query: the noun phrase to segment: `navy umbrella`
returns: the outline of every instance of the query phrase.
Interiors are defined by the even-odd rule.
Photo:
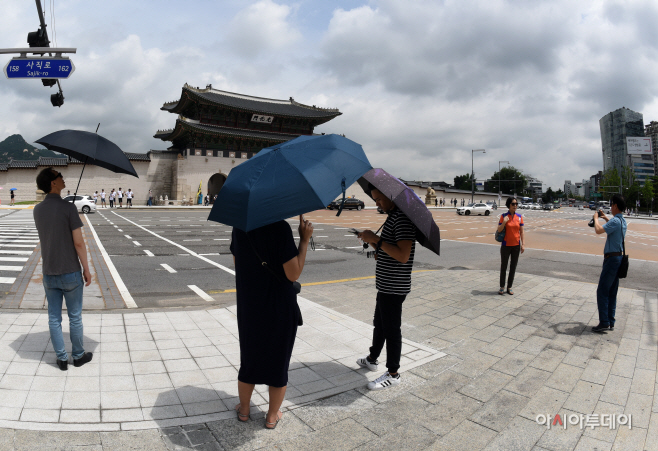
[[[358,182],[365,192],[372,198],[371,191],[374,187],[394,202],[397,207],[413,222],[416,227],[416,240],[422,245],[438,255],[440,255],[440,231],[425,203],[421,200],[415,192],[401,181],[384,170],[379,168],[376,168],[369,171],[360,178]]]
[[[261,150],[256,156],[232,169],[215,202],[207,219],[232,226],[245,231],[249,231],[277,221],[318,209],[324,208],[342,192],[344,199],[345,189],[372,168],[360,144],[339,135],[301,136],[285,143]]]
[[[136,171],[123,151],[114,143],[96,133],[76,130],[61,130],[45,136],[35,142],[43,145],[50,150],[64,154],[74,158],[84,163],[78,186],[87,163],[93,164],[104,168],[116,173],[123,173],[138,177]],[[75,193],[77,196],[77,187]]]

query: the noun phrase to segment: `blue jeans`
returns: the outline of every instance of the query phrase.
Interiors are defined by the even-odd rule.
[[[83,281],[81,272],[75,272],[61,275],[43,275],[43,282],[48,303],[49,325],[51,341],[58,360],[68,360],[68,355],[66,350],[61,326],[62,318],[62,306],[63,298],[65,299],[70,327],[70,337],[72,345],[72,353],[73,359],[79,359],[85,354],[83,342],[82,306],[83,296]]]
[[[152,197],[149,197],[148,199],[147,206],[152,206]]]
[[[608,326],[615,324],[615,315],[617,299],[617,295],[619,284],[618,271],[622,260],[622,256],[615,256],[604,259],[597,290],[597,300],[599,316],[599,321],[601,325]]]

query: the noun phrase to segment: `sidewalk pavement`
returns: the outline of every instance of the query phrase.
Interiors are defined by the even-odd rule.
[[[603,335],[593,334],[588,327],[597,323],[595,295],[596,285],[517,273],[516,295],[496,295],[497,273],[492,271],[445,271],[414,273],[413,290],[404,303],[402,384],[376,393],[365,389],[365,383],[380,375],[359,370],[353,361],[367,352],[375,294],[374,279],[305,287],[301,303],[305,324],[298,331],[283,419],[275,431],[264,430],[262,409],[268,393],[259,386],[252,407],[252,422],[238,423],[231,409],[236,402],[236,377],[239,360],[234,307],[165,312],[86,313],[84,317],[86,344],[95,353],[93,362],[62,374],[55,366],[44,313],[0,312],[0,428],[0,449],[204,449],[340,449],[525,450],[658,449],[658,403],[655,398],[658,345],[658,293],[620,289],[616,330]],[[626,414],[632,417],[632,426],[582,428],[566,420],[589,414]],[[538,414],[562,417],[567,427],[539,425],[536,420]]]

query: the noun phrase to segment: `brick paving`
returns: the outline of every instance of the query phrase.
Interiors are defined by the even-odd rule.
[[[496,294],[497,273],[490,271],[441,271],[414,273],[413,290],[404,305],[403,334],[406,340],[401,386],[375,393],[364,388],[366,380],[378,376],[350,367],[365,341],[374,306],[374,279],[305,287],[302,305],[307,323],[301,328],[292,370],[291,384],[295,386],[287,400],[284,418],[275,432],[263,429],[263,415],[255,404],[251,422],[239,424],[229,410],[234,399],[221,397],[235,389],[235,377],[212,383],[204,365],[216,366],[220,355],[202,355],[215,348],[235,370],[236,344],[217,337],[235,336],[229,322],[231,309],[210,309],[193,312],[129,312],[122,314],[98,313],[85,315],[86,332],[98,341],[97,358],[87,368],[73,368],[62,378],[45,357],[52,350],[36,329],[48,330],[40,313],[1,313],[0,362],[0,417],[21,411],[18,420],[0,422],[0,449],[44,449],[80,447],[84,449],[334,449],[533,450],[658,450],[658,404],[656,400],[658,347],[658,293],[620,289],[616,330],[600,336],[587,330],[597,323],[595,285],[518,273],[514,296]],[[535,422],[538,414],[557,415],[624,414],[632,416],[632,426],[582,428],[574,426],[548,428]],[[227,410],[203,415],[227,415],[198,422],[171,424],[157,416],[156,404],[188,406],[211,403],[215,393]],[[354,386],[334,384],[338,392],[327,391],[318,399],[304,398],[303,385],[322,391],[317,376],[329,381],[339,364],[326,365],[330,361],[345,365],[345,374],[355,374]],[[70,424],[71,432],[43,432],[45,421]],[[144,333],[150,327],[152,349],[132,350]],[[171,386],[163,397],[154,387],[164,384],[157,375],[168,375]],[[229,333],[205,336],[212,344],[201,343],[199,333],[221,328]],[[138,392],[138,400],[120,393],[134,386]],[[337,327],[348,325],[362,331],[360,337]],[[152,420],[151,428],[129,431],[131,423],[146,425]],[[122,430],[99,431],[103,424],[118,424]],[[266,392],[258,390],[255,403],[262,404]],[[33,429],[20,428],[23,413]],[[125,329],[125,341],[118,340],[117,326]],[[313,343],[311,324],[322,339]],[[130,421],[129,416],[142,414],[143,421]],[[153,407],[129,407],[143,401]],[[163,417],[176,409],[161,409]],[[193,360],[200,369],[186,368]],[[79,377],[95,380],[77,384]],[[176,393],[177,403],[165,400]],[[130,365],[133,377],[123,375]],[[175,368],[186,377],[177,380]],[[342,343],[327,339],[326,335],[341,339]],[[9,389],[24,395],[8,396]],[[93,373],[75,375],[77,369]],[[186,348],[190,356],[177,353]],[[345,339],[358,346],[346,346]]]

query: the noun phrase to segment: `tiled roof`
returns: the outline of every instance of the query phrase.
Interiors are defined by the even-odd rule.
[[[64,157],[65,158],[49,157],[39,157],[38,162],[38,166],[67,166],[68,162],[68,158]]]
[[[323,108],[301,104],[295,101],[292,97],[288,100],[283,100],[264,98],[245,95],[213,89],[210,85],[204,89],[196,88],[185,84],[182,91],[181,100],[170,102],[164,104],[161,110],[180,113],[176,107],[182,106],[184,98],[186,94],[194,98],[205,100],[213,104],[222,105],[233,108],[265,114],[283,116],[313,118],[332,118],[342,114],[338,109]]]
[[[150,161],[150,157],[149,157],[148,153],[133,153],[125,152],[125,154],[131,162],[132,161]]]
[[[0,163],[0,171],[7,171],[7,163]]]
[[[12,169],[25,168],[30,168],[28,169],[36,168],[38,165],[38,160],[11,160],[7,165],[7,167]]]
[[[270,141],[284,142],[298,137],[300,135],[292,135],[241,129],[203,124],[187,119],[181,117],[176,122],[176,127],[172,130],[159,131],[153,136],[164,141],[172,139],[172,135],[179,134],[184,128],[190,128],[204,132],[208,132],[219,135],[224,135],[248,138],[252,138]]]

